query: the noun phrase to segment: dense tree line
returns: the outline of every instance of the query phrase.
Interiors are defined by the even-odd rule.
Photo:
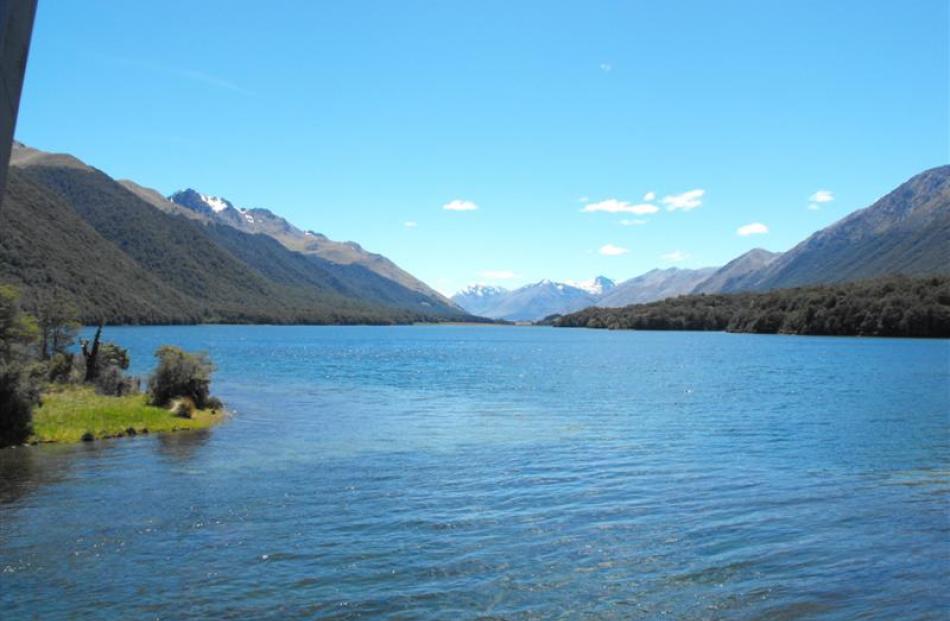
[[[622,308],[590,308],[565,316],[551,319],[550,323],[559,327],[654,330],[687,330],[822,335],[928,337],[950,337],[950,276],[925,278],[894,277],[841,284],[784,289],[761,293],[715,294],[687,295],[647,304],[632,305]]]

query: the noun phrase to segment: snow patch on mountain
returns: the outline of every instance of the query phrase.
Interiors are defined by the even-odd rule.
[[[211,209],[216,213],[220,213],[233,205],[230,202],[222,198],[218,197],[201,194],[199,194],[202,201]]]
[[[585,291],[594,295],[602,295],[615,287],[615,282],[604,276],[599,276],[592,279],[581,281],[565,280],[563,284]]]

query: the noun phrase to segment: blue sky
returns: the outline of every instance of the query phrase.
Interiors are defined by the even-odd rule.
[[[475,281],[514,286],[544,278],[581,280],[602,274],[621,281],[655,267],[718,265],[755,246],[784,251],[810,233],[875,200],[911,175],[949,160],[948,3],[944,0],[889,1],[619,2],[227,2],[59,0],[40,2],[17,130],[17,138],[40,149],[72,153],[117,178],[130,178],[167,194],[187,186],[227,198],[240,207],[266,207],[300,225],[381,253],[446,293]]]

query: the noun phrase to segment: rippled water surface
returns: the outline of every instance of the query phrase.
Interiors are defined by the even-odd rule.
[[[165,342],[208,350],[218,365],[214,389],[238,414],[212,432],[121,439],[90,444],[0,450],[0,609],[2,618],[175,619],[475,619],[717,619],[943,619],[950,609],[950,423],[950,342],[930,340],[877,340],[687,333],[647,333],[493,327],[240,327],[108,328],[107,337],[131,347],[136,372],[145,373],[154,347]]]

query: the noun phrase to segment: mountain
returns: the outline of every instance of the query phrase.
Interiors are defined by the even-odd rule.
[[[505,294],[494,307],[488,317],[514,321],[534,321],[553,314],[564,314],[584,308],[596,302],[597,297],[587,291],[569,285],[548,280],[543,280],[537,283],[524,286]]]
[[[460,291],[452,297],[452,301],[469,312],[475,315],[488,317],[492,315],[494,309],[499,303],[502,297],[509,292],[504,288],[476,284],[468,287]]]
[[[596,296],[604,295],[614,289],[616,285],[612,280],[603,276],[599,276],[593,279],[584,281],[579,281],[565,280],[564,284],[586,291]]]
[[[268,235],[292,251],[318,257],[339,265],[355,265],[360,266],[400,285],[451,306],[451,302],[439,293],[400,268],[384,256],[367,251],[353,241],[341,242],[335,241],[319,233],[301,230],[282,217],[264,208],[236,208],[228,199],[207,195],[190,188],[175,193],[167,198],[166,202],[191,213],[195,217],[218,222],[248,233]],[[159,194],[151,189],[150,193]],[[163,207],[167,211],[173,208]]]
[[[706,279],[699,283],[690,293],[709,293],[732,292],[746,290],[754,285],[760,271],[780,257],[782,253],[775,253],[760,248],[756,248],[741,255],[717,270]]]
[[[941,166],[916,175],[868,207],[853,213],[814,234],[772,262],[751,274],[742,287],[748,290],[766,290],[822,283],[836,283],[889,275],[923,276],[948,273],[950,267],[950,166]]]
[[[10,166],[2,211],[4,224],[0,236],[0,282],[12,284],[25,293],[26,306],[35,307],[49,296],[56,295],[69,301],[82,312],[84,320],[93,321],[102,315],[117,323],[137,323],[147,319],[153,323],[198,322],[205,313],[202,304],[165,283],[104,238],[77,213],[65,199],[31,180],[19,167]]]
[[[501,288],[476,285],[460,292],[452,297],[453,301],[469,312],[486,317],[511,321],[536,321],[553,314],[562,314],[575,311],[595,303],[599,296],[593,292],[613,289],[613,281],[602,276],[585,283],[586,289],[565,283],[545,280],[510,291]]]
[[[223,223],[207,213],[187,217],[141,186],[118,182],[69,155],[49,154],[17,144],[13,149],[11,177],[16,180],[7,188],[18,220],[5,225],[0,241],[0,273],[5,281],[21,284],[28,302],[57,292],[76,304],[87,321],[101,317],[111,322],[136,323],[179,322],[383,323],[464,318],[468,316],[449,303],[401,285],[359,264],[338,264],[313,255],[292,251],[269,236],[246,232]]]
[[[604,307],[618,307],[634,304],[650,302],[689,293],[700,283],[712,275],[718,268],[710,267],[697,269],[684,269],[678,268],[656,269],[621,283],[597,301],[597,306]]]

